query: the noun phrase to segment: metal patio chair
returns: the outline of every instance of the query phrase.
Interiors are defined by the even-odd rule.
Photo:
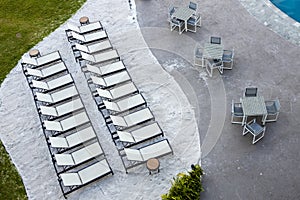
[[[178,19],[172,18],[170,22],[171,31],[172,31],[178,27],[179,31],[179,34],[183,34],[182,33],[185,29],[185,27],[184,22]]]
[[[245,92],[244,96],[245,94],[245,97],[256,97],[257,96],[257,92],[258,88],[246,88]]]
[[[207,73],[208,73],[210,77],[212,77],[213,71],[214,69],[218,69],[221,75],[222,73],[223,75],[223,65],[222,60],[210,59],[205,59],[204,61]]]
[[[211,36],[210,39],[210,43],[213,44],[221,44],[221,37],[219,37]]]
[[[250,132],[253,136],[253,139],[252,144],[254,144],[264,137],[264,135],[266,127],[262,127],[260,124],[256,123],[256,119],[254,119],[252,120],[245,125],[243,129],[243,136]]]
[[[240,102],[234,102],[232,99],[232,103],[231,118],[231,123],[236,124],[243,124],[243,117],[244,115],[242,105]]]
[[[234,51],[234,49],[230,50],[223,50],[223,54],[222,58],[223,66],[224,69],[232,69],[233,65]]]
[[[201,25],[201,18],[200,14],[196,14],[198,15],[194,15],[188,19],[187,24],[187,30],[192,32],[196,32],[197,25],[199,28]]]
[[[267,112],[267,117],[265,121],[266,122],[273,122],[277,121],[278,115],[279,115],[279,111],[281,106],[280,107],[280,103],[278,99],[274,100],[265,101]]]

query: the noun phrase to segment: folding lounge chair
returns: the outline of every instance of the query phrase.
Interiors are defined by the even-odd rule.
[[[99,31],[95,32],[82,35],[79,34],[73,31],[70,32],[72,38],[78,41],[79,43],[84,44],[85,44],[109,38],[108,37],[106,31]]]
[[[112,50],[108,51],[102,52],[95,54],[90,54],[83,52],[81,52],[81,59],[78,60],[85,60],[92,63],[99,63],[111,61],[116,60],[120,60],[120,58],[117,51],[115,50]]]
[[[54,137],[49,136],[49,140],[51,147],[56,148],[65,148],[65,149],[74,147],[78,145],[88,141],[92,139],[96,138],[96,135],[93,128],[90,126],[88,127],[83,129],[69,135],[65,137],[58,137],[60,136]]]
[[[146,102],[142,95],[140,94],[136,94],[136,95],[114,102],[104,100],[103,102],[106,108],[107,109],[111,111],[113,112],[111,113],[118,113],[123,112],[128,110],[133,109],[146,104]]]
[[[137,144],[146,140],[148,140],[158,136],[163,136],[163,133],[161,129],[158,124],[157,122],[150,124],[134,130],[132,131],[117,131],[117,135],[118,135],[120,141],[124,143]]]
[[[65,115],[78,110],[84,108],[84,106],[80,98],[78,98],[76,99],[71,101],[55,106],[42,106],[44,105],[39,106],[39,111],[42,115],[46,115],[54,117],[57,117]]]
[[[28,68],[24,69],[24,74],[27,76],[33,76],[41,79],[46,78],[65,71],[69,71],[68,70],[64,62],[60,62],[53,65],[45,67],[41,69],[36,69]]]
[[[112,122],[115,126],[127,128],[137,125],[150,120],[154,119],[154,117],[151,112],[149,108],[144,108],[144,109],[134,112],[124,116],[120,116],[110,115]],[[119,127],[118,129],[120,129]]]
[[[77,50],[91,54],[94,53],[110,49],[112,49],[112,46],[109,40],[105,40],[91,44],[87,44],[87,45],[77,43],[75,44],[74,48],[75,52]]]
[[[137,88],[132,81],[123,85],[116,87],[112,89],[106,89],[108,90],[97,88],[96,91],[97,89],[97,93],[100,97],[109,99],[110,100],[115,100],[122,97],[129,95],[134,94],[138,92]]]
[[[72,116],[62,120],[58,121],[51,121],[45,120],[43,123],[44,126],[46,130],[53,131],[63,132],[80,126],[87,123],[90,122],[90,121],[86,113],[87,112],[80,112],[82,113],[75,114]]]
[[[118,72],[122,70],[126,69],[122,61],[118,61],[107,65],[101,66],[97,66],[88,64],[86,65],[87,71],[94,73],[94,74],[102,76],[117,72]]]
[[[47,91],[56,89],[67,85],[71,83],[74,83],[72,76],[70,74],[66,74],[66,75],[59,77],[55,79],[50,80],[46,82],[43,81],[33,80],[32,81],[31,87],[34,88],[45,90]]]
[[[54,154],[54,157],[57,165],[60,166],[74,166],[82,163],[102,155],[104,155],[103,151],[100,145],[97,140],[97,142],[93,143],[71,153],[62,153]]]
[[[125,155],[121,155],[122,161],[126,171],[131,168],[144,163],[147,162],[148,159],[153,158],[157,158],[173,153],[173,151],[167,139],[165,139],[158,142],[150,144],[146,146],[138,148],[139,149],[128,148],[124,148]],[[129,166],[125,164],[124,160],[123,160],[126,155],[127,160],[129,161],[133,161],[135,162],[130,162]]]
[[[77,90],[75,86],[73,84],[73,86],[66,88],[63,89],[59,91],[47,93],[44,93],[36,92],[35,97],[37,101],[45,102],[48,103],[52,104],[53,103],[57,103],[63,100],[65,100],[69,98],[74,97],[78,95],[79,95]]]
[[[91,32],[99,30],[102,30],[102,26],[100,22],[101,21],[97,21],[97,22],[90,23],[86,25],[82,26],[77,26],[71,23],[69,23],[67,24],[68,28],[66,31],[66,33],[67,33],[71,31],[78,32],[76,33],[82,34]]]
[[[58,61],[62,59],[60,54],[59,51],[56,51],[42,56],[41,57],[33,58],[31,58],[23,56],[22,59],[21,63],[22,65],[23,66],[27,64],[35,66],[42,66],[54,62]]]
[[[110,167],[106,159],[104,159],[76,172],[68,172],[60,174],[58,179],[62,190],[64,194],[64,196],[70,193],[91,182],[110,174],[114,174]]]
[[[99,77],[91,75],[91,79],[94,84],[97,85],[104,87],[110,87],[115,85],[118,84],[131,80],[131,77],[129,75],[127,71],[123,71],[121,72],[107,76],[103,78],[104,77]]]

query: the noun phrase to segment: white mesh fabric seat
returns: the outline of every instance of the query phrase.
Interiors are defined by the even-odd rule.
[[[172,153],[173,151],[167,139],[145,146],[138,149],[126,148],[124,148],[125,153],[128,160],[137,161],[146,161],[151,158],[155,158],[159,157]]]
[[[94,84],[96,85],[105,86],[103,87],[108,87],[125,82],[129,80],[131,80],[131,78],[128,73],[127,71],[121,71],[123,72],[116,73],[109,76],[104,77],[104,78],[91,75],[91,79]]]
[[[53,65],[49,66],[48,66],[42,69],[37,69],[27,68],[26,71],[26,75],[35,76],[35,77],[44,78],[48,77],[63,71],[67,70],[67,68],[64,62],[60,62]]]
[[[51,53],[35,58],[31,58],[23,56],[22,59],[22,63],[27,64],[33,65],[36,66],[40,66],[44,65],[49,64],[56,61],[61,60],[61,57],[59,51],[56,51]]]
[[[58,166],[59,166],[77,165],[103,154],[102,148],[100,146],[98,142],[95,142],[95,143],[88,145],[78,150],[71,153],[72,154],[64,153],[58,154],[54,154],[55,159]]]
[[[119,60],[119,56],[116,50],[108,50],[110,51],[100,52],[96,54],[90,54],[83,52],[81,52],[81,55],[82,59],[89,61],[93,63],[98,63],[105,62],[113,60]]]
[[[40,111],[42,115],[47,115],[55,117],[61,116],[75,111],[80,109],[84,107],[80,98],[74,100],[55,106],[39,106]]]
[[[42,89],[47,90],[52,90],[60,87],[70,83],[73,83],[73,79],[70,74],[66,74],[66,75],[50,80],[46,82],[42,81],[32,80],[32,85],[33,87]]]
[[[129,132],[130,131],[117,131],[120,141],[125,142],[133,143],[137,143],[163,134],[161,129],[157,123],[153,123],[153,124],[148,125],[137,129]]]
[[[70,186],[83,185],[88,183],[96,179],[106,175],[110,173],[112,173],[111,169],[106,159],[104,159],[100,161],[81,170],[77,172],[68,172],[60,174],[60,177],[64,186]]]
[[[106,39],[107,37],[106,31],[99,31],[91,33],[86,33],[88,34],[81,35],[77,33],[72,31],[71,34],[71,35],[74,39],[78,40],[82,43],[87,43],[96,41]]]
[[[137,107],[146,103],[142,95],[140,94],[136,94],[136,95],[114,102],[104,100],[103,102],[106,108],[107,109],[112,111],[121,112]]]
[[[93,44],[88,45],[87,43],[87,45],[76,43],[75,45],[75,49],[79,50],[83,52],[89,53],[91,53],[89,54],[94,53],[110,49],[112,48],[112,46],[109,40],[103,40],[105,41],[101,41]]]
[[[77,96],[78,94],[77,90],[75,86],[70,86],[72,87],[65,88],[61,90],[54,92],[48,93],[44,93],[36,92],[36,99],[39,101],[50,103],[56,103],[71,97]]]
[[[101,25],[100,21],[95,22],[91,23],[90,23],[86,25],[82,26],[77,26],[71,23],[67,23],[68,29],[81,34],[86,33],[93,31],[100,30],[102,29],[102,25]]]
[[[144,108],[144,109],[134,112],[124,116],[120,116],[110,115],[110,117],[114,125],[124,127],[130,127],[134,125],[136,125],[149,120],[153,119],[154,117],[151,112],[149,108]]]
[[[86,65],[88,71],[101,76],[109,74],[115,72],[125,69],[125,67],[122,61],[118,61],[107,65],[102,66],[98,66],[87,64]]]
[[[92,127],[90,127],[90,126],[86,128],[71,134],[65,137],[58,137],[60,136],[54,137],[49,137],[49,142],[50,140],[51,147],[58,148],[70,148],[85,142],[90,140],[96,137],[95,133]]]
[[[137,92],[137,89],[133,82],[130,82],[123,85],[116,87],[112,89],[106,89],[108,90],[98,88],[96,89],[99,96],[110,99],[111,100],[120,98],[133,93]]]
[[[70,129],[75,128],[79,126],[88,122],[89,122],[89,119],[86,113],[87,112],[80,112],[82,113],[75,114],[72,116],[62,120],[58,121],[51,121],[45,120],[44,123],[46,130],[53,131],[66,131]]]

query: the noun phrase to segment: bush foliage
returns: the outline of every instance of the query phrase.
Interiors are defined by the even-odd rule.
[[[192,165],[192,170],[187,173],[179,173],[176,178],[173,178],[172,186],[167,194],[163,194],[162,196],[162,200],[196,200],[200,199],[200,194],[203,190],[201,182],[201,176],[203,175],[203,171],[199,164],[195,165]]]

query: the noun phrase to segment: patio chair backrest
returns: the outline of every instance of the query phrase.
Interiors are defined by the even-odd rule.
[[[257,95],[257,90],[259,89],[255,88],[246,88],[245,93],[245,97],[256,97]]]
[[[210,43],[213,44],[221,44],[221,37],[216,37],[212,36],[211,38],[210,36]]]
[[[197,11],[198,7],[198,4],[190,1],[189,4],[189,8],[195,11]]]
[[[280,107],[280,103],[278,99],[276,99],[274,103],[275,107],[278,113],[278,110],[279,112],[281,105]]]

